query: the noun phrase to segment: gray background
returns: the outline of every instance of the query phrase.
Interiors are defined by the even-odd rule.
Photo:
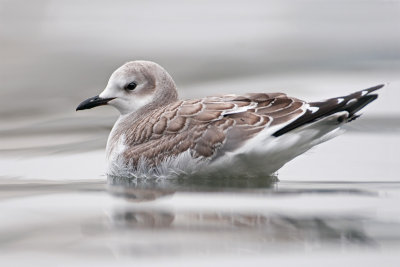
[[[329,96],[349,92],[381,82],[397,82],[400,65],[400,5],[398,1],[168,1],[62,1],[40,0],[36,1],[2,0],[0,4],[0,108],[1,120],[12,118],[25,119],[52,114],[71,114],[75,107],[82,99],[100,92],[104,87],[112,71],[125,62],[136,59],[144,59],[156,61],[165,67],[175,79],[184,98],[222,92],[275,91],[284,90],[300,96],[319,95]],[[392,86],[391,91],[398,91],[397,87]]]

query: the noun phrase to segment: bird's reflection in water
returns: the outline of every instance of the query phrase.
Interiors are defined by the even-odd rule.
[[[181,210],[165,205],[161,206],[155,205],[145,206],[141,203],[130,203],[135,202],[151,201],[166,196],[171,196],[177,192],[214,192],[227,191],[240,194],[242,191],[246,193],[261,192],[268,197],[283,194],[300,194],[300,191],[279,189],[276,185],[277,181],[276,177],[247,180],[211,179],[178,178],[174,180],[136,180],[117,177],[108,177],[108,190],[114,196],[128,200],[127,205],[115,207],[110,215],[109,220],[112,228],[116,231],[124,231],[124,235],[130,232],[137,242],[143,231],[156,231],[159,237],[171,238],[171,233],[175,240],[182,240],[181,249],[190,249],[191,243],[196,243],[198,239],[207,240],[207,249],[213,246],[235,248],[248,246],[248,249],[261,251],[269,246],[282,245],[320,246],[332,244],[347,245],[362,245],[373,246],[377,243],[363,230],[363,217],[351,217],[339,214],[330,216],[306,215],[307,216],[292,215],[284,210],[278,213],[253,210],[245,211],[220,210],[216,209],[212,211],[194,208]],[[305,193],[319,193],[323,194],[332,193],[370,194],[368,192],[360,191],[315,189],[311,190],[307,189]],[[167,246],[163,249],[167,252],[172,248]],[[136,252],[129,250],[131,254]]]
[[[318,185],[312,184],[306,182],[302,187],[297,184],[295,187],[279,187],[279,179],[275,176],[264,176],[245,178],[238,176],[223,177],[205,176],[201,177],[197,176],[185,176],[168,179],[136,179],[124,177],[108,176],[107,181],[108,191],[111,195],[124,198],[131,201],[151,201],[164,196],[172,195],[176,192],[223,192],[246,193],[259,193],[276,196],[283,195],[323,194],[344,194],[377,196],[376,192],[355,188],[341,187],[335,188],[326,187],[323,183]]]
[[[224,238],[229,233],[238,237],[240,236],[246,239],[251,239],[255,242],[270,243],[284,243],[289,242],[314,244],[319,246],[325,244],[339,243],[345,245],[349,244],[375,246],[376,242],[366,234],[363,228],[363,218],[342,218],[320,217],[307,217],[299,218],[276,214],[265,214],[221,212],[184,212],[148,211],[141,211],[125,209],[116,211],[113,215],[112,222],[115,227],[123,227],[132,230],[139,230],[150,229],[162,230],[169,229],[178,236],[183,233],[193,232],[197,234],[208,235],[220,235]]]
[[[136,179],[125,177],[108,176],[108,190],[112,195],[134,201],[151,201],[163,196],[170,195],[178,191],[181,192],[205,192],[242,191],[270,191],[278,180],[277,180],[276,176],[263,176],[244,179],[241,177],[224,177],[204,176],[200,177],[195,175],[190,176],[180,176],[175,178],[163,179]]]

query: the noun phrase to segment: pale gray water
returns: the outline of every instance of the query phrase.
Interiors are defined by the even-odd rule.
[[[200,4],[183,1],[95,1],[4,1],[0,2],[0,252],[0,266],[37,265],[156,265],[185,266],[211,264],[216,265],[339,266],[398,266],[400,242],[400,176],[398,171],[400,142],[399,74],[400,70],[400,6],[398,1],[337,1],[333,2],[305,1],[204,1]],[[316,100],[347,93],[383,82],[391,83],[382,90],[380,98],[366,109],[363,116],[348,127],[347,133],[299,157],[280,170],[277,177],[261,177],[254,179],[211,177],[148,181],[135,181],[105,176],[104,149],[107,137],[117,113],[108,107],[76,113],[75,108],[80,101],[102,91],[112,70],[130,59],[149,59],[161,63],[174,76],[184,98],[215,94],[263,91],[284,91],[304,99]]]

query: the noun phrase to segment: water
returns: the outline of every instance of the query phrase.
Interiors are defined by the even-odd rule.
[[[3,262],[25,264],[36,263],[50,264],[56,260],[64,265],[91,262],[102,265],[139,263],[152,264],[184,265],[189,261],[199,265],[204,264],[206,259],[222,264],[259,264],[267,262],[291,265],[300,262],[309,265],[325,264],[327,258],[334,258],[329,264],[348,264],[352,262],[373,266],[383,261],[394,266],[398,263],[397,252],[400,246],[400,180],[396,172],[398,161],[395,150],[388,150],[387,146],[396,147],[400,144],[399,135],[380,131],[361,133],[350,129],[346,134],[297,159],[283,168],[276,177],[261,177],[249,179],[222,177],[208,177],[180,178],[165,180],[135,180],[118,177],[107,177],[103,175],[104,151],[87,149],[91,151],[64,152],[48,155],[48,148],[43,148],[42,153],[30,150],[22,159],[10,150],[1,157],[0,164],[7,175],[2,175],[0,182],[0,248]],[[372,150],[360,153],[359,147]]]
[[[344,266],[398,266],[400,242],[400,177],[398,173],[400,141],[399,77],[400,37],[397,27],[400,17],[397,1],[354,1],[323,3],[316,1],[255,1],[251,4],[231,1],[203,1],[202,5],[194,6],[183,1],[154,2],[132,1],[98,1],[95,9],[90,2],[49,0],[26,3],[19,1],[0,1],[0,73],[2,80],[0,97],[0,264],[5,266],[28,265],[161,265],[174,266],[211,265]],[[319,146],[284,166],[275,177],[195,177],[164,180],[132,180],[105,176],[104,148],[108,134],[117,114],[108,107],[76,113],[75,106],[84,99],[99,93],[104,87],[111,71],[129,59],[151,59],[164,65],[176,80],[182,97],[188,98],[221,93],[239,93],[255,91],[283,91],[303,99],[316,100],[348,93],[384,82],[391,82],[382,91],[378,100],[366,108],[363,116],[348,126],[345,134]]]

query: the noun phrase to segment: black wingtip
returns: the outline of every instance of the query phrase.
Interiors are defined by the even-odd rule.
[[[375,91],[380,89],[386,85],[387,84],[380,84],[375,86],[362,90],[363,91],[368,91],[368,94]]]
[[[345,109],[348,113],[349,111],[349,118],[353,118],[351,117],[356,116],[355,113],[356,113],[372,102],[378,98],[378,95],[376,94],[368,94],[366,95],[361,97],[357,99],[356,103],[350,106]]]
[[[386,85],[384,84],[380,84],[375,86],[365,89],[356,92],[346,96],[338,97],[319,102],[313,102],[308,104],[313,107],[318,107],[317,111],[315,112],[308,110],[301,116],[297,119],[274,133],[273,136],[278,137],[290,131],[308,123],[311,123],[317,120],[328,116],[341,111],[347,111],[349,115],[347,122],[351,121],[359,117],[356,113],[367,105],[372,102],[378,98],[378,94],[370,94],[373,92],[380,89]]]

